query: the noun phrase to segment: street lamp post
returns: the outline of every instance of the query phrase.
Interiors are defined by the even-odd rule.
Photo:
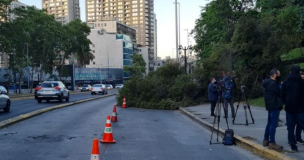
[[[181,55],[183,50],[184,52],[184,56],[181,56],[181,58],[184,58],[185,72],[187,74],[188,74],[187,69],[187,61],[188,57],[192,54],[192,48],[193,50],[192,46],[185,47],[187,46],[183,47],[181,44],[179,47],[180,53]],[[188,51],[188,56],[187,53],[187,49]]]
[[[26,45],[27,49],[27,54],[26,52],[27,56],[27,68],[26,66],[28,73],[27,79],[28,83],[28,94],[29,92],[29,75],[30,77],[29,71],[30,73],[28,62],[29,62],[28,55],[28,44],[26,43],[23,44]]]
[[[176,57],[178,63],[178,21],[177,6],[177,0],[175,0],[175,15],[176,29]]]

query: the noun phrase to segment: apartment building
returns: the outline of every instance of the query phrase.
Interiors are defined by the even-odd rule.
[[[66,24],[76,19],[80,19],[80,11],[79,0],[42,0],[42,8],[45,9],[46,9],[46,13],[50,15],[54,15],[56,20],[57,21],[63,23],[61,24]]]
[[[93,22],[89,22],[87,23],[90,28],[93,29],[98,29],[102,30],[106,33],[113,33],[122,34],[126,35],[130,37],[133,43],[136,43],[136,29],[126,25],[118,21],[119,20],[115,18],[105,17],[107,18],[102,18],[102,20],[101,21]]]
[[[154,60],[155,44],[155,31],[154,31],[156,23],[155,24],[154,5],[154,0],[86,0],[86,17],[87,23],[101,21],[105,17],[112,17],[117,18],[120,22],[124,24],[132,27],[137,30],[136,37],[136,41],[139,47],[149,47],[149,56],[153,56],[148,58]]]

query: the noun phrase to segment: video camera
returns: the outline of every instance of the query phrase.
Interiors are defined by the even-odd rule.
[[[241,89],[242,93],[244,93],[246,88],[246,86],[245,85],[241,85]]]
[[[220,91],[222,91],[225,87],[225,82],[224,81],[219,79],[218,81],[217,79],[215,83],[214,81],[214,88]]]

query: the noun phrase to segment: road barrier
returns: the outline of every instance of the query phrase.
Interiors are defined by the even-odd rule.
[[[99,141],[101,141],[103,143],[115,143],[117,142],[113,139],[113,135],[111,125],[110,116],[108,116],[107,119],[104,132],[103,137],[103,139]]]
[[[94,139],[93,142],[92,150],[91,155],[91,159],[89,160],[100,160],[99,149],[98,139]]]
[[[116,109],[116,105],[114,105],[113,109],[113,113],[111,118],[111,122],[118,122]]]

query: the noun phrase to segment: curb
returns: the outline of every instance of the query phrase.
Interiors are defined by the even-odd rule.
[[[38,110],[25,114],[12,118],[2,121],[0,121],[0,129],[1,129],[8,126],[16,123],[39,115],[47,112],[62,108],[78,104],[82,103],[99,99],[112,96],[114,96],[117,94],[111,94],[113,95],[109,95],[98,97],[85,99],[76,101],[77,102],[72,102],[58,105],[45,108]]]
[[[240,136],[234,134],[236,145],[242,148],[244,148],[253,153],[267,159],[274,160],[295,160],[295,159],[278,152],[274,151],[264,147],[261,145],[251,141],[245,139]],[[183,114],[187,116],[194,121],[198,123],[207,129],[211,131],[212,131],[213,127],[212,124],[208,123],[209,122],[204,121],[193,114],[189,112],[185,109],[180,107],[179,109]],[[225,130],[221,128],[219,128],[219,130],[220,136],[224,136]]]

